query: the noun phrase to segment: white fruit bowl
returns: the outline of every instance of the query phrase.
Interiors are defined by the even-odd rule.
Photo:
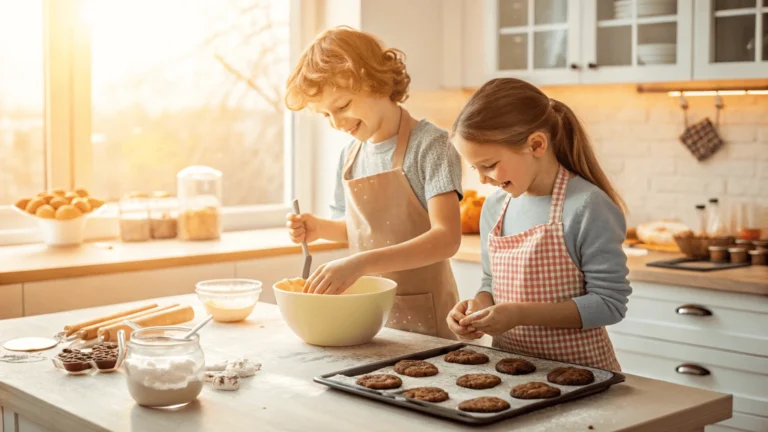
[[[292,289],[281,281],[273,286],[277,304],[283,317],[293,332],[307,343],[320,346],[350,346],[364,344],[371,341],[386,323],[389,313],[394,303],[397,283],[389,279],[364,275],[344,293],[339,295],[308,294],[289,290]]]
[[[106,206],[102,205],[97,209],[70,220],[60,220],[40,218],[16,207],[12,204],[11,208],[18,213],[35,220],[40,228],[44,244],[51,246],[68,246],[79,245],[83,243],[86,223],[88,219],[100,213]]]

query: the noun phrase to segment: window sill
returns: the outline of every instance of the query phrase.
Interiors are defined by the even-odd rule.
[[[41,243],[0,247],[0,285],[74,277],[97,275],[183,266],[247,260],[302,253],[301,247],[291,242],[283,228],[225,232],[219,241],[187,242],[176,239],[133,243],[124,243],[117,240],[85,243],[78,247],[50,248]],[[319,241],[310,245],[310,251],[314,252],[347,248],[347,244]]]

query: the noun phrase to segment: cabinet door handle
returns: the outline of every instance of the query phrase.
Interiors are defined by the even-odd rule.
[[[589,62],[588,64],[588,68],[591,69],[597,69],[598,67],[598,65],[597,64],[593,62]]]
[[[573,63],[569,65],[572,70],[580,70],[581,68],[581,66],[580,65],[576,63]]]
[[[690,375],[703,376],[710,375],[710,371],[703,367],[693,364],[682,364],[676,367],[676,372],[681,374]]]
[[[712,312],[704,307],[690,304],[680,306],[676,309],[676,313],[680,315],[705,316],[711,316]]]

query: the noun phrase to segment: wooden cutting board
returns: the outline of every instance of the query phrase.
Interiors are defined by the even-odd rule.
[[[655,251],[673,253],[680,253],[681,251],[677,245],[657,245],[647,244],[643,243],[638,240],[625,240],[624,245],[631,247],[645,249]]]

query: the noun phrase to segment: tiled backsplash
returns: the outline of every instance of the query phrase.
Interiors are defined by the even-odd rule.
[[[725,203],[746,200],[756,203],[757,223],[768,229],[768,96],[723,96],[725,106],[720,115],[720,134],[727,144],[707,161],[699,163],[677,139],[684,127],[683,116],[678,99],[663,93],[637,93],[634,86],[568,86],[543,89],[548,95],[567,104],[582,118],[593,140],[601,163],[629,205],[628,225],[632,226],[645,221],[664,218],[679,218],[691,225],[694,221],[694,204],[706,202],[709,197],[718,197]],[[471,93],[459,91],[451,92],[414,93],[406,104],[416,117],[425,117],[447,129]],[[689,123],[696,122],[707,116],[715,121],[714,97],[689,97]],[[465,188],[479,189],[484,194],[494,189],[480,184],[472,171],[465,170]]]

